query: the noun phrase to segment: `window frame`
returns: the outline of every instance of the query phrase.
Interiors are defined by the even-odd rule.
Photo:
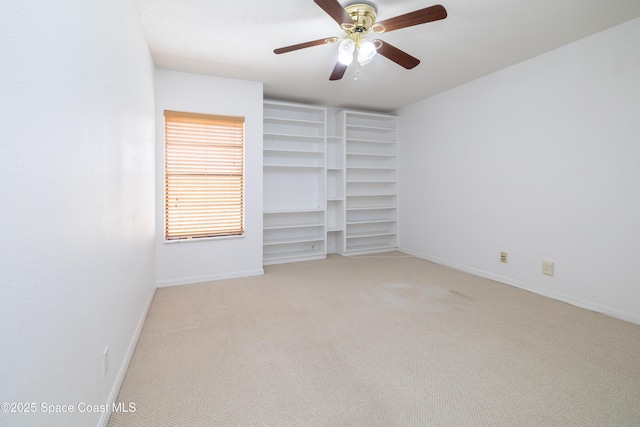
[[[245,224],[246,216],[246,120],[244,116],[229,116],[164,110],[164,142],[163,165],[164,172],[163,195],[163,231],[165,243],[189,242],[236,238],[243,238],[246,232]],[[192,201],[181,205],[178,201],[181,197]],[[180,196],[176,198],[171,207],[171,197]],[[190,203],[192,207],[184,207]]]

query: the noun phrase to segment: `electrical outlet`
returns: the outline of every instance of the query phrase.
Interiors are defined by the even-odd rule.
[[[505,263],[507,263],[508,257],[508,256],[507,252],[500,252],[500,262]]]
[[[546,275],[553,276],[554,274],[554,265],[553,261],[547,260],[543,260],[542,265],[542,272]]]
[[[105,378],[108,372],[109,368],[109,348],[107,345],[104,350],[102,356],[102,378]]]

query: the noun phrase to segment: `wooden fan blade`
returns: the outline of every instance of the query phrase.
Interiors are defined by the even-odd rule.
[[[345,65],[340,62],[337,62],[331,75],[329,80],[339,80],[344,76],[345,72],[349,65]]]
[[[352,25],[353,21],[351,17],[337,0],[313,0],[319,6],[339,24],[347,24]]]
[[[445,19],[447,16],[447,10],[441,5],[435,5],[426,8],[398,16],[385,20],[376,23],[376,25],[380,25],[384,26],[386,32],[435,21]]]
[[[334,37],[330,37],[332,38],[328,38],[316,40],[298,44],[280,48],[274,50],[274,54],[280,54],[289,52],[310,47],[337,42],[338,38]]]
[[[397,48],[387,43],[380,40],[375,40],[374,43],[380,45],[377,50],[378,53],[382,55],[401,66],[407,69],[411,69],[417,66],[420,62],[420,60]]]

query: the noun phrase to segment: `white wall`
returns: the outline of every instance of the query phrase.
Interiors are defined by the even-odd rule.
[[[106,422],[107,413],[79,413],[77,404],[103,405],[115,397],[154,288],[154,144],[153,65],[134,5],[130,0],[70,0],[62,2],[3,0],[0,16],[0,166],[0,230],[0,402],[36,403],[37,414],[15,414],[0,412],[0,425],[88,426]],[[74,405],[75,413],[47,415],[41,412],[41,404]],[[102,353],[107,345],[110,349],[110,370],[102,379]]]
[[[634,20],[399,110],[400,120],[400,246],[402,250],[455,267],[640,324],[640,42],[640,19]],[[541,274],[542,259],[555,261],[555,277]],[[508,264],[499,263],[499,251],[508,251]]]
[[[262,130],[263,92],[261,83],[157,69],[155,75],[156,115],[156,259],[157,286],[166,286],[194,283],[225,278],[263,274],[262,261]],[[238,116],[245,116],[245,236],[239,237],[210,239],[198,241],[164,243],[164,110],[172,110],[199,113]]]

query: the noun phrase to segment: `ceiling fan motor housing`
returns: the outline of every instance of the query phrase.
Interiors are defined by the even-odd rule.
[[[365,3],[360,2],[346,5],[345,9],[352,19],[354,24],[343,24],[342,26],[344,30],[348,32],[367,33],[371,32],[373,30],[376,20],[377,9],[373,3]]]

